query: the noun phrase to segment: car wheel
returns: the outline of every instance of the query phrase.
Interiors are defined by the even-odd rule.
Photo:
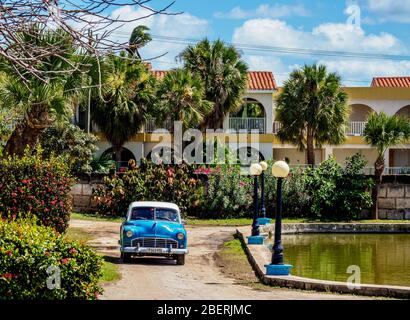
[[[121,253],[121,256],[123,263],[130,263],[131,261],[131,254],[129,253]]]
[[[176,261],[177,265],[184,265],[185,263],[185,255],[181,254],[183,255],[177,255]]]

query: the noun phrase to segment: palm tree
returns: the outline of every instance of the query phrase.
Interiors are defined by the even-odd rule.
[[[174,121],[182,121],[184,131],[191,128],[197,128],[201,123],[206,115],[208,115],[212,108],[212,103],[204,99],[204,89],[200,78],[188,71],[183,69],[177,69],[170,72],[168,72],[160,84],[157,93],[162,114],[169,120]]]
[[[382,181],[382,177],[385,167],[385,154],[388,149],[398,144],[405,143],[410,139],[410,120],[404,117],[396,116],[389,116],[382,112],[380,113],[373,113],[369,115],[366,126],[364,130],[364,135],[365,141],[376,149],[378,154],[377,159],[374,165],[375,167],[375,185],[372,192],[372,198],[373,202],[372,211],[372,219],[378,219],[378,199],[379,189]]]
[[[116,160],[121,161],[121,153],[124,143],[138,133],[149,115],[154,110],[149,108],[153,101],[154,97],[154,79],[149,73],[145,65],[138,59],[130,59],[124,51],[119,55],[111,54],[107,56],[101,65],[102,86],[92,90],[91,99],[91,118],[97,125],[101,131],[112,145]],[[92,73],[93,83],[98,83],[99,72]]]
[[[6,79],[0,83],[0,96],[6,109],[18,106],[21,116],[3,151],[3,155],[22,155],[27,146],[32,150],[37,143],[43,131],[47,128],[57,119],[69,119],[72,113],[72,105],[73,99],[77,94],[84,78],[81,67],[87,58],[79,55],[71,37],[64,31],[59,29],[55,30],[45,29],[34,25],[30,32],[23,32],[15,35],[18,40],[30,45],[31,44],[39,49],[51,46],[55,47],[55,55],[43,57],[39,56],[36,69],[42,71],[42,79],[34,74],[24,72],[4,61],[0,61],[0,71]]]
[[[135,57],[140,60],[141,60],[141,56],[138,50],[150,42],[152,39],[151,35],[149,33],[150,29],[146,26],[142,25],[135,27],[131,35],[129,42],[129,46],[127,49],[131,56]]]
[[[328,73],[326,67],[322,65],[313,65],[311,66],[305,66],[301,69],[296,70],[291,73],[289,80],[286,81],[282,92],[278,98],[276,114],[276,119],[281,122],[282,126],[278,133],[279,139],[283,142],[287,142],[296,145],[302,151],[307,150],[307,163],[312,166],[315,164],[315,156],[314,152],[315,148],[320,148],[324,144],[338,145],[344,142],[346,126],[348,115],[347,94],[342,90],[340,77],[334,73]]]
[[[241,60],[241,56],[235,47],[226,45],[223,41],[219,40],[211,43],[209,40],[205,39],[194,46],[190,44],[180,55],[180,59],[184,62],[184,67],[201,78],[204,84],[205,90],[205,99],[213,103],[213,110],[205,117],[201,126],[202,129],[209,128],[222,128],[224,117],[230,112],[236,112],[242,104],[242,96],[246,88],[247,80],[247,65]]]

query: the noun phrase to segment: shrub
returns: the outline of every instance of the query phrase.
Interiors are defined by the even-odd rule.
[[[69,123],[56,123],[51,127],[47,128],[43,134],[40,142],[43,148],[43,156],[47,158],[53,153],[59,155],[63,154],[66,155],[73,172],[91,172],[93,167],[89,166],[93,159],[93,153],[98,149],[96,145],[98,140],[93,134],[87,133],[85,132],[77,126]]]
[[[27,218],[18,220],[0,220],[0,299],[83,299],[94,300],[102,291],[98,284],[101,275],[102,259],[88,247],[78,242],[65,240],[62,235],[58,235],[52,228],[36,225],[35,219]],[[50,284],[57,284],[52,278],[56,271],[49,267],[60,268],[60,288],[49,289]]]
[[[198,207],[202,196],[202,187],[201,183],[194,174],[194,167],[185,164],[177,165],[159,165],[143,160],[140,167],[131,164],[129,169],[123,174],[103,178],[103,185],[99,186],[94,192],[94,198],[97,204],[97,210],[101,214],[120,216],[124,216],[130,203],[134,201],[160,201],[173,202],[179,206],[183,214],[187,214],[194,210]]]
[[[59,232],[64,232],[68,226],[69,217],[71,210],[71,201],[69,193],[74,180],[70,176],[68,164],[65,158],[52,156],[47,160],[43,160],[41,150],[38,148],[36,155],[26,155],[21,158],[15,157],[11,157],[0,160],[0,215],[4,217],[8,217],[10,212],[13,216],[20,212],[29,212],[37,216],[39,222],[46,226],[50,226]]]
[[[373,180],[362,173],[366,163],[362,155],[357,154],[347,159],[347,163],[344,169],[339,165],[333,157],[323,162],[315,169],[309,168],[305,170],[300,170],[294,171],[286,181],[284,189],[284,211],[287,216],[302,217],[307,217],[315,219],[348,220],[357,219],[362,211],[370,208],[372,203],[370,191],[373,185]]]

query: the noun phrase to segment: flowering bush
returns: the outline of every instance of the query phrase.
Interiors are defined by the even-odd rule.
[[[47,160],[43,160],[40,148],[35,155],[26,155],[21,158],[15,157],[11,157],[0,160],[0,215],[4,217],[13,216],[20,212],[26,212],[34,214],[38,219],[41,224],[52,227],[59,232],[64,232],[68,226],[69,217],[71,209],[71,202],[69,193],[74,182],[70,175],[66,160],[64,158],[52,156]]]
[[[51,228],[37,225],[35,219],[25,217],[25,219],[18,218],[14,220],[0,220],[0,299],[80,299],[95,300],[102,291],[98,284],[101,274],[102,258],[86,246],[74,241],[67,241]]]
[[[120,175],[111,177],[104,177],[103,184],[94,191],[94,198],[97,204],[97,209],[100,214],[104,214],[120,216],[125,216],[129,204],[134,201],[163,201],[176,203],[180,208],[183,214],[188,214],[195,210],[199,205],[202,198],[202,189],[201,181],[196,178],[193,167],[185,164],[177,165],[157,165],[147,161],[143,160],[140,167],[136,167],[134,163],[130,163],[130,168]]]

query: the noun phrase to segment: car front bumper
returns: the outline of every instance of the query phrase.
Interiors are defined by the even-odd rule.
[[[188,249],[163,248],[157,248],[137,247],[122,247],[121,250],[124,253],[146,254],[155,255],[179,255],[188,254]]]

